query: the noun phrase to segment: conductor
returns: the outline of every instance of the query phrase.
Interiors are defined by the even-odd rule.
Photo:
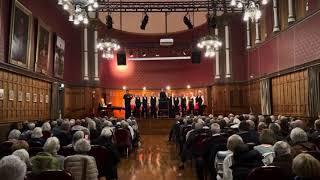
[[[129,90],[126,90],[126,94],[124,94],[123,99],[124,99],[125,109],[125,118],[128,119],[131,115],[131,103],[130,105],[131,100],[133,97],[130,93],[129,95]]]

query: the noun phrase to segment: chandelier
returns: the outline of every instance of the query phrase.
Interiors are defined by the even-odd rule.
[[[99,5],[97,1],[98,0],[58,0],[58,4],[62,6],[64,10],[68,11],[69,13],[69,21],[74,23],[74,25],[79,25],[80,23],[87,24],[89,23],[88,12],[92,12],[98,9]]]
[[[244,13],[243,20],[246,21],[250,21],[248,20],[254,21],[254,22],[259,20],[260,19],[262,14],[260,8],[261,4],[264,5],[266,5],[268,2],[268,0],[231,0],[230,5],[238,8],[241,9],[243,8],[244,9]]]
[[[102,57],[107,59],[111,59],[114,58],[114,52],[119,50],[120,49],[120,45],[118,43],[115,39],[107,38],[109,39],[101,39],[99,43],[98,43],[96,48],[100,50],[101,52],[102,50]]]
[[[222,46],[222,42],[219,40],[217,36],[209,35],[206,36],[200,39],[197,45],[197,47],[201,49],[205,49],[205,57],[213,57],[215,56],[215,52],[218,48]]]

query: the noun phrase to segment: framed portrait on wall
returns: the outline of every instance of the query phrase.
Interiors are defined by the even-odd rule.
[[[47,95],[45,95],[45,103],[48,104],[49,102],[49,96]]]
[[[37,101],[38,96],[37,95],[35,92],[33,95],[33,102],[36,103]]]
[[[14,99],[14,91],[13,90],[9,90],[9,101],[13,101]]]
[[[4,89],[0,89],[0,100],[4,100]]]
[[[31,94],[30,93],[26,93],[26,98],[25,96],[26,102],[30,102],[31,100]]]
[[[64,74],[64,64],[65,46],[65,42],[61,37],[57,36],[56,37],[55,47],[54,64],[54,76],[62,79]]]
[[[39,73],[47,74],[49,65],[49,61],[51,56],[51,32],[45,27],[47,26],[40,21],[39,22],[38,24],[37,37],[36,56],[35,69],[36,72],[41,72]]]
[[[18,101],[21,102],[23,101],[23,95],[22,91],[18,91]]]
[[[11,20],[10,36],[9,53],[9,62],[16,65],[27,68],[29,67],[30,56],[30,52],[32,27],[32,22],[33,20],[31,11],[30,11],[20,3],[16,0],[13,0]]]
[[[40,94],[39,101],[41,103],[43,103],[43,94]]]

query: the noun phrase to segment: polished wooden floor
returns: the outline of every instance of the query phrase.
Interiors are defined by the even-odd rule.
[[[122,159],[118,168],[119,179],[122,180],[186,180],[192,180],[196,179],[195,173],[192,169],[189,163],[184,170],[179,170],[178,167],[179,161],[179,157],[177,156],[176,147],[174,143],[168,143],[168,136],[169,128],[174,122],[174,120],[141,120],[138,122],[141,133],[141,141],[142,145],[138,150],[132,153],[128,159]]]

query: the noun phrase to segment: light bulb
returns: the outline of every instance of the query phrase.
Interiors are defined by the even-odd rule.
[[[236,6],[236,0],[231,0],[230,5],[232,6]]]
[[[84,24],[88,24],[89,22],[88,18],[84,18],[83,22]]]
[[[268,3],[268,0],[262,0],[262,4],[265,5]]]
[[[93,6],[96,10],[99,6],[100,5],[96,2],[94,2]]]
[[[243,5],[240,1],[237,5],[237,8],[243,8]]]
[[[80,23],[81,22],[77,19],[74,19],[73,23],[75,24],[73,25],[79,25]]]
[[[69,17],[69,21],[72,22],[74,20],[73,15],[70,15]]]
[[[69,8],[68,4],[64,4],[63,7],[64,10],[68,10]]]

